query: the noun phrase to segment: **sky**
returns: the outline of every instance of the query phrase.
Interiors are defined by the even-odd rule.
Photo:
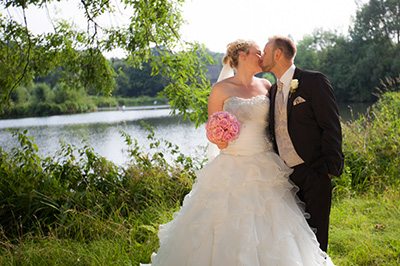
[[[368,1],[353,0],[249,0],[242,1],[221,0],[189,0],[184,5],[184,18],[190,23],[181,30],[187,40],[195,40],[204,43],[211,51],[220,52],[224,52],[228,43],[240,38],[253,40],[263,47],[269,36],[278,35],[286,36],[291,35],[296,42],[302,39],[304,35],[309,35],[317,28],[321,28],[325,30],[336,30],[340,33],[347,34],[349,28],[356,14],[357,6],[356,1],[361,4]]]
[[[262,48],[270,36],[277,35],[287,36],[291,35],[296,43],[306,35],[312,34],[315,29],[320,28],[324,30],[335,30],[339,33],[346,34],[356,14],[357,6],[369,0],[243,0],[186,0],[182,7],[182,15],[186,23],[181,29],[183,40],[203,42],[207,48],[215,52],[225,52],[227,44],[237,39],[255,40]],[[27,14],[29,30],[37,34],[52,30],[52,26],[48,18],[64,18],[74,22],[86,29],[86,22],[84,18],[77,15],[81,12],[77,8],[79,1],[71,0],[60,4],[51,5],[46,9],[28,8]],[[103,17],[111,26],[121,26],[129,17],[127,13],[121,10],[121,16]],[[14,16],[17,20],[22,21],[22,11],[15,10],[0,10],[1,14]],[[120,51],[114,51],[106,57],[123,57]],[[117,9],[123,6],[119,5]]]

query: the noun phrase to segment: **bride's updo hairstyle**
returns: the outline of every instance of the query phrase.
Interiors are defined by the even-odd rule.
[[[231,68],[236,69],[238,65],[239,61],[239,56],[240,52],[245,52],[243,53],[247,55],[249,54],[251,45],[255,44],[255,42],[253,41],[247,41],[245,40],[239,39],[227,45],[227,51],[223,59],[223,64],[229,64]]]

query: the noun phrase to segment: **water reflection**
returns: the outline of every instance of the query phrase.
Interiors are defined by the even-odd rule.
[[[78,148],[82,147],[86,144],[81,141],[87,139],[89,145],[93,148],[95,152],[118,164],[123,165],[128,159],[126,151],[127,147],[120,133],[121,130],[129,134],[133,139],[137,139],[140,146],[147,150],[150,142],[147,138],[149,133],[141,123],[142,120],[154,127],[156,137],[165,139],[179,146],[181,152],[188,156],[197,156],[201,148],[205,146],[207,142],[204,127],[199,128],[195,128],[194,124],[188,121],[182,121],[182,116],[174,116],[170,115],[170,110],[144,110],[140,111],[116,111],[60,116],[6,120],[0,120],[0,139],[1,145],[5,150],[9,150],[18,144],[16,139],[11,137],[10,129],[28,130],[28,135],[34,138],[39,147],[39,154],[46,156],[54,156],[60,145],[59,141],[61,140],[68,144],[72,144]]]
[[[170,117],[170,109],[156,109],[154,110],[147,110],[125,111],[116,111],[98,112],[79,114],[67,115],[63,115],[44,117],[39,117],[15,119],[0,120],[0,128],[15,128],[39,126],[73,125],[80,124],[87,124],[110,123],[122,123],[126,121],[131,121],[150,118],[155,118]]]
[[[367,111],[367,109],[373,104],[369,103],[338,103],[339,111],[340,116],[343,122],[350,121],[357,119],[361,116],[359,115],[364,115]]]

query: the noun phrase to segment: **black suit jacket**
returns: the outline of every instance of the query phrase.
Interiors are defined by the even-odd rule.
[[[326,76],[320,72],[304,70],[296,68],[293,78],[299,80],[299,85],[297,89],[288,99],[287,111],[288,117],[288,130],[295,149],[299,155],[305,162],[306,169],[310,167],[330,174],[335,176],[339,176],[343,170],[342,135],[338,109],[332,86]],[[270,130],[276,151],[275,130],[274,116],[275,112],[275,100],[277,87],[276,83],[272,85],[270,92],[271,101],[270,108]],[[293,106],[294,100],[300,96],[306,101]]]

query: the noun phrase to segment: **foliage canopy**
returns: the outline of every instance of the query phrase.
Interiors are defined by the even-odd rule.
[[[380,87],[386,78],[397,78],[400,73],[400,0],[371,0],[366,4],[360,6],[354,19],[354,24],[349,30],[349,36],[340,35],[335,32],[317,29],[311,34],[304,37],[297,45],[298,51],[295,62],[298,67],[318,70],[324,72],[332,83],[338,100],[358,102],[365,101],[373,101],[377,99],[374,95],[377,87]]]
[[[71,88],[95,89],[105,95],[109,95],[114,87],[115,83],[115,72],[103,54],[114,49],[121,49],[127,53],[126,61],[133,66],[138,68],[149,61],[154,75],[161,73],[169,81],[163,93],[170,101],[172,108],[200,124],[207,118],[206,103],[205,99],[210,89],[210,84],[204,75],[204,67],[211,58],[206,53],[203,45],[183,41],[179,33],[180,27],[184,22],[181,16],[180,10],[183,0],[125,0],[121,2],[98,0],[80,0],[80,9],[87,22],[87,31],[80,29],[77,25],[61,20],[55,20],[51,22],[54,26],[52,32],[35,34],[30,31],[26,10],[31,5],[41,8],[47,8],[48,4],[61,1],[35,0],[4,0],[0,2],[6,9],[11,8],[22,9],[23,22],[19,23],[13,17],[0,15],[0,102],[1,112],[7,106],[12,92],[19,86],[30,84],[35,77],[46,76],[59,67],[63,67],[62,81]],[[119,16],[117,5],[122,3],[125,9],[131,10],[129,20],[125,26],[109,26],[100,24],[100,16]]]

